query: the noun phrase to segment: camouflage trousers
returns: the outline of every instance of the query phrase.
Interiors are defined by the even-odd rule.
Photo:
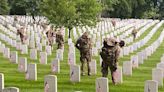
[[[81,71],[82,75],[84,75],[84,71],[85,63],[87,63],[88,75],[90,75],[90,70],[91,72],[89,64],[91,61],[91,53],[89,52],[86,53],[81,53],[80,62],[81,60]]]
[[[52,47],[53,43],[54,43],[54,39],[53,38],[49,38],[48,40],[48,44]]]
[[[136,38],[136,34],[132,34],[133,36],[133,42]]]
[[[112,81],[115,85],[115,76],[114,75],[117,69],[117,65],[112,65],[108,63],[107,64],[104,60],[102,63],[102,68],[101,73],[102,71],[102,77],[107,77],[108,73],[108,68],[109,68],[111,72]]]
[[[20,34],[21,43],[24,44],[25,44],[26,39],[27,41],[27,36],[21,36]]]
[[[64,45],[64,43],[60,42],[58,42],[57,50],[58,49],[63,49]]]

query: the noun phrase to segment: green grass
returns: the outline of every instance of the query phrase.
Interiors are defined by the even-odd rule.
[[[28,55],[22,55],[21,56],[20,51],[18,56],[21,57],[23,56],[28,58],[28,63],[37,63],[38,80],[36,81],[31,81],[25,80],[25,73],[21,73],[17,71],[18,64],[11,64],[9,60],[4,58],[3,57],[2,53],[0,53],[0,73],[4,73],[5,79],[5,87],[10,87],[12,86],[20,88],[20,92],[44,92],[44,76],[49,74],[56,75],[58,79],[58,92],[73,92],[79,90],[83,92],[95,92],[95,82],[96,78],[101,77],[100,67],[99,62],[99,57],[96,57],[98,70],[97,71],[97,75],[87,76],[81,76],[81,82],[79,83],[71,83],[69,79],[69,65],[67,64],[68,52],[68,46],[69,45],[65,44],[64,56],[64,60],[62,61],[61,62],[61,72],[58,74],[51,73],[51,71],[50,62],[55,58],[56,54],[56,46],[55,44],[52,56],[48,56],[48,63],[47,65],[43,65],[39,64],[39,59],[35,61],[31,60],[28,53]],[[110,74],[108,77],[110,81],[109,82],[109,92],[143,92],[144,88],[144,82],[147,80],[151,80],[151,76],[152,68],[155,68],[156,64],[160,62],[160,58],[164,52],[164,42],[163,42],[154,54],[144,61],[144,64],[140,65],[138,69],[134,69],[133,71],[133,75],[131,76],[123,76],[123,84],[117,85],[116,86],[112,85]],[[161,26],[159,30],[153,36],[150,41],[148,41],[146,45],[139,49],[135,52],[130,55],[124,57],[120,59],[120,64],[121,66],[123,61],[130,60],[130,56],[135,54],[148,46],[156,40],[159,36],[161,32],[164,27],[164,24],[162,28]],[[80,65],[79,57],[79,52],[76,48],[76,63]],[[150,27],[138,40],[144,38],[151,29]],[[164,92],[164,88],[160,88],[158,92]],[[65,35],[66,35],[65,39],[67,39],[67,33],[67,31]],[[14,49],[16,48],[11,48],[12,51],[16,50]],[[11,46],[7,45],[5,45],[9,47]]]

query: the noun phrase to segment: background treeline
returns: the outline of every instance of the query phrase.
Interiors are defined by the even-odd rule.
[[[164,17],[164,0],[96,0],[101,3],[102,9],[101,17],[110,17],[127,18],[148,18],[159,19],[163,19]],[[4,14],[19,15],[41,15],[39,8],[43,6],[40,6],[41,1],[42,2],[47,0],[0,0],[0,14]],[[53,3],[53,0],[52,1]]]

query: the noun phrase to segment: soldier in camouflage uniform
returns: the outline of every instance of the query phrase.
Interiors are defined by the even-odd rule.
[[[133,41],[137,38],[136,37],[138,30],[134,27],[133,31],[132,29]]]
[[[27,34],[25,28],[26,27],[21,27],[21,28],[17,30],[17,35],[20,35],[20,37],[22,44],[25,44],[25,40],[27,39],[27,35],[25,34]]]
[[[57,49],[63,49],[64,45],[64,39],[63,35],[61,31],[58,31],[56,34],[56,43],[58,44]]]
[[[16,16],[14,16],[14,19],[13,26],[16,27],[16,25],[18,22],[18,17]]]
[[[51,27],[46,33],[48,40],[49,46],[50,44],[51,48],[54,42],[55,33],[53,31],[53,27],[51,25]]]
[[[117,42],[116,39],[112,38],[105,38],[103,43],[104,47],[103,45],[102,50],[100,53],[102,60],[103,58],[102,64],[102,68],[101,73],[102,71],[102,77],[107,77],[108,73],[108,68],[110,68],[111,73],[112,77],[112,81],[114,85],[116,82],[114,81],[116,81],[115,77],[115,73],[117,69],[118,65],[118,59],[120,52],[121,47],[123,47],[125,43],[124,42],[124,41]]]
[[[90,76],[91,75],[90,70],[89,62],[91,62],[91,53],[92,45],[91,38],[89,38],[88,32],[86,32],[77,40],[76,44],[76,48],[79,49],[80,53],[81,58],[80,56],[81,66],[81,75],[85,75],[84,71],[84,67],[86,61],[87,62],[88,72],[88,76]]]

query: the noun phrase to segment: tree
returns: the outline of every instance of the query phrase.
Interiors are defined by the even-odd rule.
[[[113,6],[114,10],[109,12],[111,13],[111,17],[125,18],[130,18],[131,17],[132,9],[130,3],[129,4],[128,0],[119,0],[118,4],[114,5]]]
[[[115,10],[114,9],[113,6],[119,3],[119,0],[100,0],[100,2],[101,2],[103,7],[101,15],[103,17],[109,17],[110,15],[109,11],[110,12]]]
[[[80,26],[92,26],[96,25],[98,13],[100,12],[101,8],[100,4],[95,0],[43,0],[41,7],[41,10],[44,16],[48,18],[50,22],[51,23],[55,24],[56,27],[61,27],[63,26],[69,29],[69,39],[70,37],[70,31],[71,31],[73,27]]]
[[[9,13],[9,8],[8,1],[6,0],[1,0],[0,9],[0,14],[4,14],[2,15],[6,14],[5,15]]]
[[[30,14],[35,22],[35,16],[41,15],[40,12],[40,6],[41,0],[26,0],[25,2],[26,12],[27,12],[29,16]]]
[[[10,14],[13,15],[26,15],[26,9],[25,4],[25,0],[9,0],[9,4],[11,8],[10,10]]]

